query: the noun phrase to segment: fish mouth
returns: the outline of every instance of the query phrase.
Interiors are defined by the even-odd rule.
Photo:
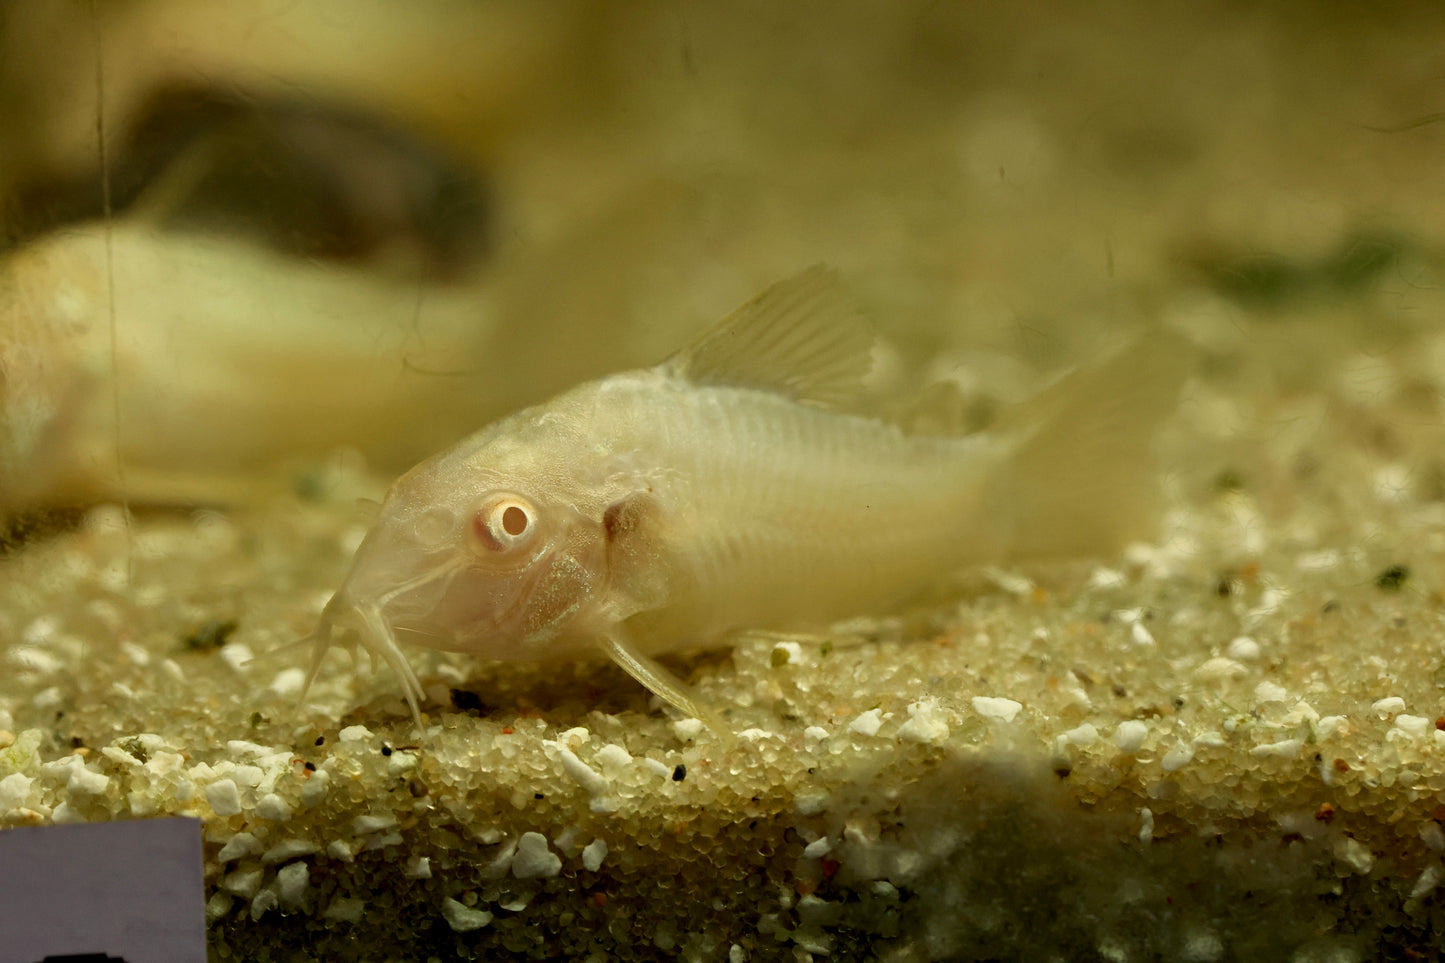
[[[399,597],[426,584],[449,576],[464,566],[453,563],[403,583],[365,602],[357,601],[345,587],[334,595],[324,608],[315,630],[303,642],[312,644],[312,656],[302,691],[302,699],[319,674],[326,654],[335,643],[334,635],[337,628],[348,627],[355,629],[357,638],[352,645],[353,653],[358,646],[365,650],[373,668],[377,656],[400,678],[404,697],[418,730],[422,728],[420,705],[424,692],[398,641],[395,626],[385,613],[386,608]]]
[[[352,648],[363,647],[374,667],[375,657],[379,656],[401,680],[403,694],[418,730],[422,727],[419,705],[423,693],[419,680],[400,647],[393,631],[378,605],[335,604],[342,597],[339,592],[324,610],[316,628],[303,642],[312,644],[312,656],[301,692],[302,700],[319,674],[326,654],[335,643],[333,636],[339,621],[349,613],[354,614],[359,621],[357,628],[358,637]]]

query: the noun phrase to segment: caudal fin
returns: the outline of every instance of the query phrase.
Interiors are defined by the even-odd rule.
[[[1157,427],[1173,412],[1186,374],[1186,346],[1166,334],[1157,332],[1132,343],[1100,363],[1073,372],[1006,415],[991,431],[1005,445],[1004,461],[985,494],[984,509],[1002,526],[1001,543],[1009,557],[1020,560],[1108,553],[1130,541],[1151,536],[1157,523],[1160,473],[1152,454]]]

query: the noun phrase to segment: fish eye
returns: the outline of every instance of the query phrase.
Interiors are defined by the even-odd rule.
[[[530,518],[524,509],[516,505],[508,505],[501,511],[501,526],[507,534],[515,537],[523,534],[530,523]]]
[[[502,495],[494,497],[482,505],[472,518],[471,529],[477,543],[487,551],[496,553],[510,551],[521,547],[529,542],[537,527],[535,509],[531,504],[515,495]]]

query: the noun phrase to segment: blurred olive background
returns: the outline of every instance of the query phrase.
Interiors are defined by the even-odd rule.
[[[835,960],[898,946],[899,960],[1019,954],[1020,938],[1115,958],[1226,958],[1365,959],[1372,943],[1425,959],[1438,941],[1438,623],[1445,582],[1445,245],[1445,6],[1431,2],[752,0],[226,0],[0,0],[0,672],[0,723],[55,759],[19,781],[31,821],[190,811],[201,805],[119,763],[149,732],[208,769],[256,742],[351,765],[331,726],[370,725],[390,753],[406,715],[392,678],[326,670],[297,730],[293,657],[264,661],[311,629],[366,529],[352,501],[496,416],[608,371],[656,362],[765,285],[822,261],[836,267],[885,337],[875,387],[905,397],[938,378],[962,390],[972,426],[1144,328],[1166,327],[1189,349],[1190,380],[1160,434],[1167,509],[1156,540],[1094,566],[961,574],[938,613],[880,620],[862,644],[805,647],[801,663],[762,640],[692,662],[702,693],[779,736],[718,754],[732,803],[679,768],[602,869],[618,886],[560,876],[525,916],[507,902],[484,933],[455,934],[436,908],[493,873],[497,827],[574,838],[595,814],[560,769],[540,806],[545,746],[578,720],[640,757],[674,758],[681,736],[623,674],[594,664],[509,666],[418,653],[441,729],[425,801],[368,747],[368,775],[282,828],[259,809],[208,821],[212,948],[292,954],[299,940],[382,948],[426,932],[438,947],[563,946],[604,917],[619,948],[656,932],[749,942],[800,908],[803,801],[835,793],[814,824],[846,842],[826,913],[842,912]],[[274,912],[281,878],[253,855],[221,860],[234,839],[352,838],[351,820],[397,808],[428,842],[315,865],[310,899],[355,905],[358,924]],[[950,714],[946,748],[852,739],[849,715],[935,704]],[[853,897],[890,854],[918,854],[896,917]],[[69,756],[100,751],[109,795],[73,792]],[[1022,702],[1018,725],[999,726],[972,696]],[[478,757],[501,732],[528,740],[527,756]],[[1151,740],[1139,756],[1118,738],[1126,722]],[[430,885],[410,869],[428,850],[438,855]],[[705,814],[686,835],[672,800]]]
[[[587,2],[176,0],[11,0],[0,16],[0,513],[73,506],[121,497],[138,504],[242,503],[290,489],[315,497],[335,490],[327,465],[357,465],[383,479],[504,412],[606,371],[656,361],[765,284],[822,260],[840,269],[896,349],[882,369],[898,387],[950,376],[987,410],[1124,330],[1171,324],[1224,362],[1241,341],[1276,346],[1273,378],[1308,383],[1318,351],[1386,348],[1435,320],[1438,237],[1445,197],[1445,10],[1433,3],[1164,3]]]

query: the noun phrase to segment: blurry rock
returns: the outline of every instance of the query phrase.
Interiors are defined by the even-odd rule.
[[[483,172],[398,124],[344,105],[251,96],[242,91],[201,85],[157,90],[110,157],[109,209],[117,215],[139,210],[160,226],[232,234],[297,257],[367,263],[400,274],[432,279],[455,278],[476,264],[488,241],[489,207]],[[95,171],[59,174],[22,185],[9,203],[4,233],[13,245],[65,224],[102,218],[107,208]]]
[[[478,161],[540,101],[556,96],[583,62],[575,47],[589,25],[576,1],[542,5],[513,1],[434,0],[398,5],[379,0],[296,4],[281,0],[243,0],[218,6],[171,0],[92,5],[19,0],[6,4],[0,39],[0,122],[7,134],[0,146],[0,194],[54,176],[97,178],[97,107],[101,108],[112,160],[152,109],[157,91],[202,85],[250,98],[351,105],[377,116],[405,118],[411,127],[467,160]],[[102,84],[103,100],[97,104],[97,82]]]

